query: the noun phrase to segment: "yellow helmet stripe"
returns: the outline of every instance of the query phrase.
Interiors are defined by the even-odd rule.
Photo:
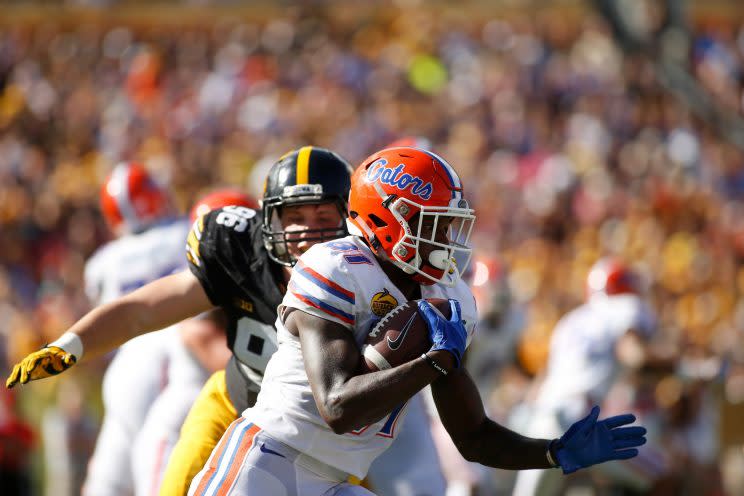
[[[296,174],[296,184],[309,184],[309,163],[310,155],[312,151],[313,147],[311,146],[306,146],[301,148],[299,152],[297,157]]]

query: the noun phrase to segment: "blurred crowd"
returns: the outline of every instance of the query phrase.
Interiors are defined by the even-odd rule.
[[[329,147],[356,164],[373,150],[401,136],[422,136],[459,171],[477,214],[475,285],[490,320],[483,337],[501,343],[492,363],[479,357],[479,379],[490,394],[489,407],[506,419],[532,376],[545,364],[551,330],[561,315],[582,301],[587,269],[600,255],[618,255],[640,272],[660,325],[654,345],[678,358],[678,368],[657,380],[650,393],[656,402],[681,415],[697,416],[702,395],[715,405],[715,460],[723,460],[724,448],[744,442],[744,430],[726,420],[744,397],[744,154],[692,114],[656,82],[651,60],[621,52],[606,25],[589,11],[578,17],[512,11],[505,16],[391,7],[363,15],[317,6],[307,10],[286,9],[267,19],[220,20],[182,25],[152,21],[77,23],[72,19],[0,25],[0,324],[3,367],[55,337],[88,309],[82,286],[83,263],[108,236],[97,206],[99,183],[119,159],[138,159],[173,191],[183,212],[198,194],[216,185],[237,185],[260,197],[266,165],[285,151],[307,143]],[[696,23],[688,68],[721,104],[744,113],[744,25],[733,19]],[[51,403],[57,383],[35,384],[20,391],[28,405],[39,394]],[[71,415],[97,415],[84,401],[61,407]],[[89,373],[77,380],[90,386],[97,375]]]

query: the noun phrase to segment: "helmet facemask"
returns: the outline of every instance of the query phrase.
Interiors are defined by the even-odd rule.
[[[264,199],[262,205],[264,216],[262,230],[263,240],[269,256],[276,263],[289,267],[293,267],[297,260],[291,253],[288,245],[299,242],[316,243],[328,241],[342,237],[348,234],[344,220],[347,215],[346,202],[338,196],[324,195],[322,185],[316,184],[302,184],[284,187],[281,196]],[[317,205],[331,202],[338,210],[340,217],[340,222],[337,228],[286,230],[281,221],[281,212],[284,207],[303,205]]]
[[[412,274],[417,282],[424,284],[440,283],[446,286],[454,286],[469,263],[473,251],[469,243],[475,219],[474,211],[464,199],[453,199],[448,206],[428,206],[419,204],[401,196],[393,201],[389,207],[390,211],[402,228],[403,234],[392,249],[392,262],[408,274]],[[436,240],[437,232],[442,222],[450,223],[447,232],[447,243]],[[421,256],[421,248],[426,245],[433,247],[425,261]],[[417,217],[418,221],[414,232],[409,223]],[[431,224],[431,230],[422,234],[423,228]]]
[[[299,253],[292,254],[292,245],[297,246],[297,252],[302,251],[300,244],[309,246],[313,244],[339,238],[348,234],[345,223],[352,169],[344,159],[327,149],[305,145],[282,156],[272,167],[267,175],[262,203],[262,239],[270,259],[278,264],[289,267],[293,266]],[[281,222],[282,216],[287,222],[289,218],[284,208],[304,205],[320,205],[323,204],[333,205],[340,215],[339,223],[326,221],[319,211],[315,222],[304,221],[285,224]],[[302,229],[303,225],[314,229]],[[287,231],[286,226],[293,229]]]

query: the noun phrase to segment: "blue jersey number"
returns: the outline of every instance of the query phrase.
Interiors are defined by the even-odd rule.
[[[394,409],[389,415],[383,426],[376,434],[378,436],[392,438],[395,436],[395,429],[397,425],[397,421],[406,403],[403,403]],[[359,435],[366,431],[370,426],[369,425],[362,428],[350,432],[355,435]]]
[[[328,242],[328,246],[337,252],[344,252],[344,258],[348,264],[372,264],[372,261],[354,244],[350,242],[340,241]]]

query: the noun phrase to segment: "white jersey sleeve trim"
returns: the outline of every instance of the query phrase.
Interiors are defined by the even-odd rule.
[[[348,280],[348,276],[342,267],[334,264],[335,259],[319,245],[317,250],[310,249],[298,262],[294,267],[288,290],[283,301],[284,306],[296,308],[312,315],[338,323],[350,329],[355,325],[355,316],[354,311],[356,300],[356,293],[350,289],[354,287],[353,282]]]

